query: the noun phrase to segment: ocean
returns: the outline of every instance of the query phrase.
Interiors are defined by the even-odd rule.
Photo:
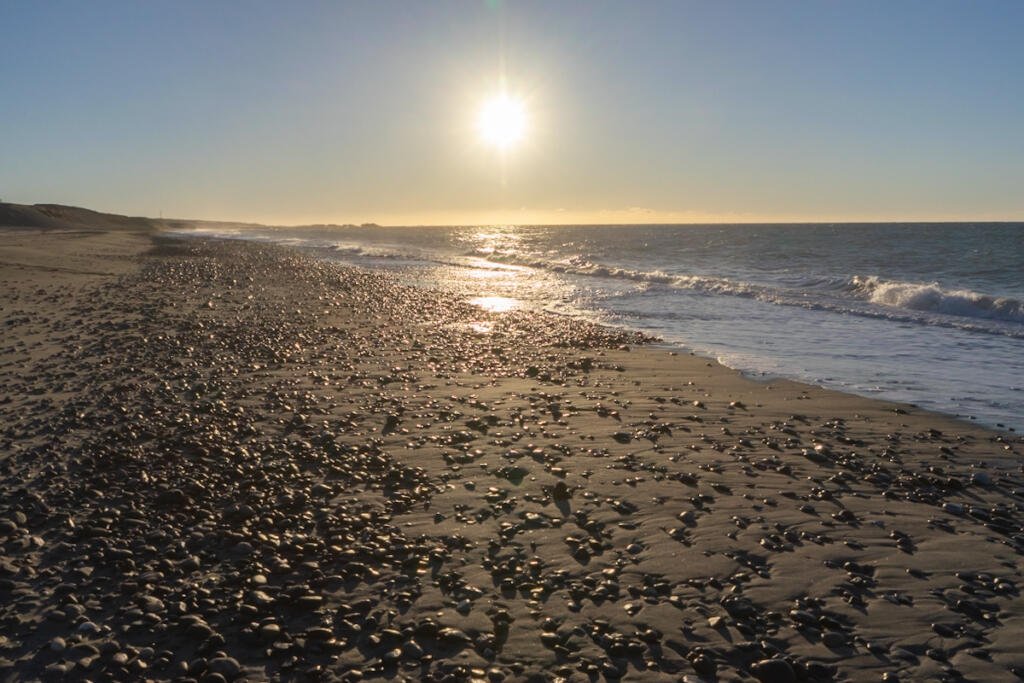
[[[717,360],[754,378],[784,377],[857,394],[908,403],[997,427],[1024,429],[1024,223],[855,224],[615,226],[362,227],[229,229],[205,226],[187,234],[275,242],[303,248],[322,259],[392,272],[410,285],[456,291],[483,308],[542,310],[654,334],[668,344]]]

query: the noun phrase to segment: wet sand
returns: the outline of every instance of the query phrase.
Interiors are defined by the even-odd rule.
[[[783,381],[756,384],[709,360],[652,347],[636,336],[551,316],[483,312],[450,295],[405,288],[384,275],[318,263],[286,249],[246,244],[172,240],[138,231],[0,231],[0,680],[360,680],[1013,680],[1024,674],[1024,605],[1021,598],[1022,439],[916,409]]]

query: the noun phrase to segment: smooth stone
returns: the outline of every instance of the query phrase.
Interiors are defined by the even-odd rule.
[[[97,633],[101,630],[95,623],[90,621],[87,621],[82,623],[77,627],[77,631],[82,634],[88,635]]]
[[[404,644],[401,649],[404,656],[411,659],[421,659],[425,652],[421,646],[414,640],[410,640]]]
[[[274,602],[274,598],[269,595],[265,592],[260,590],[252,590],[248,596],[250,601],[257,606],[263,606],[272,604]]]
[[[78,659],[98,656],[100,653],[98,649],[93,645],[89,643],[78,643],[71,648],[71,654]]]
[[[43,671],[43,680],[59,681],[64,680],[68,673],[68,669],[66,665],[59,663],[54,663],[45,667]]]
[[[189,626],[187,633],[192,637],[198,640],[204,640],[212,636],[216,632],[207,624],[200,621]]]
[[[217,657],[207,661],[207,672],[211,674],[218,674],[229,680],[237,677],[241,672],[241,666],[237,660],[231,657]]]
[[[145,596],[139,599],[140,607],[148,612],[159,613],[165,611],[165,604],[160,600],[151,596]]]
[[[822,638],[822,642],[831,649],[836,649],[846,647],[848,643],[848,638],[844,634],[836,632],[827,632]]]
[[[762,683],[796,683],[796,675],[792,667],[786,660],[779,658],[760,660],[751,666],[751,673]]]
[[[323,642],[330,640],[333,636],[331,629],[323,627],[314,627],[306,630],[306,637],[311,640]]]
[[[975,471],[971,477],[971,483],[976,485],[985,486],[991,486],[993,482],[991,478],[987,473],[980,471]]]
[[[443,641],[453,643],[468,643],[471,639],[465,633],[458,629],[451,627],[447,627],[440,629],[437,633],[437,639]]]

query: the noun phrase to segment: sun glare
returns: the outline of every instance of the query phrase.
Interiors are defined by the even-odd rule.
[[[480,138],[483,142],[503,150],[512,147],[521,141],[525,135],[527,124],[525,109],[522,101],[505,93],[495,94],[484,102],[479,111],[477,121],[477,126]]]

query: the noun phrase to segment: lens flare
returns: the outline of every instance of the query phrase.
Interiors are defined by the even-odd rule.
[[[519,99],[502,92],[492,96],[484,102],[479,111],[477,121],[477,128],[481,140],[485,143],[503,150],[514,146],[524,138],[527,126],[527,118],[523,102]]]

